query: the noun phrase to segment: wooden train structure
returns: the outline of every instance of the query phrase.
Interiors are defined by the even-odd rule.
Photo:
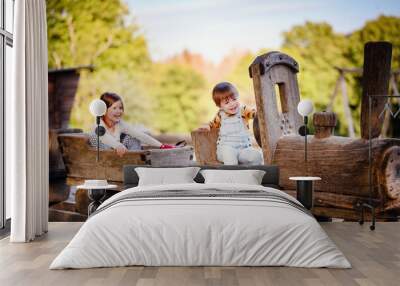
[[[300,65],[291,56],[278,52],[271,52],[257,57],[250,65],[249,72],[253,82],[257,113],[253,128],[256,139],[263,152],[265,163],[280,166],[280,187],[287,193],[295,195],[295,183],[288,177],[309,175],[322,177],[321,181],[316,182],[313,213],[318,216],[342,218],[346,220],[355,220],[359,218],[359,205],[366,202],[374,204],[378,218],[397,217],[400,212],[400,139],[382,138],[384,118],[379,116],[385,107],[386,98],[374,98],[369,115],[369,94],[388,94],[389,82],[393,85],[393,73],[391,73],[391,44],[383,42],[367,44],[365,48],[363,75],[363,92],[361,96],[361,138],[334,136],[334,131],[337,121],[336,115],[331,110],[316,112],[313,117],[314,135],[309,135],[308,146],[308,161],[304,161],[304,139],[298,132],[303,123],[297,111],[300,95],[297,77]],[[49,95],[58,96],[62,93],[67,93],[67,108],[61,110],[64,115],[57,113],[57,108],[52,109],[51,118],[55,118],[50,134],[50,155],[52,171],[64,170],[69,185],[73,185],[87,178],[107,178],[111,181],[122,183],[122,165],[127,164],[150,164],[150,153],[147,149],[129,153],[121,159],[112,151],[102,151],[101,160],[97,165],[95,158],[95,149],[89,146],[87,135],[76,130],[65,130],[69,115],[72,97],[76,90],[77,78],[75,69],[62,71],[68,78],[67,83],[55,78],[61,72],[56,72],[49,78],[55,82],[49,83]],[[222,164],[216,159],[216,142],[219,130],[193,131],[191,137],[197,164],[206,165]],[[53,204],[63,204],[68,192],[64,194],[53,194]],[[177,165],[173,163],[174,150],[164,153],[169,155],[168,165]],[[49,105],[55,107],[59,106],[53,96]],[[370,154],[372,159],[371,170],[369,163]],[[60,206],[64,217],[64,206]],[[188,147],[186,151],[190,153],[192,149]],[[82,214],[87,209],[81,207]],[[163,142],[170,143],[164,139],[159,138]],[[370,169],[372,179],[370,185]]]
[[[400,139],[388,138],[380,138],[384,118],[377,116],[382,113],[387,98],[373,98],[370,115],[368,110],[369,104],[369,95],[376,94],[388,95],[391,66],[391,44],[384,42],[366,43],[364,57],[363,88],[361,110],[361,138],[334,136],[333,131],[336,125],[336,115],[329,111],[316,112],[312,118],[316,134],[309,136],[308,147],[308,161],[304,161],[304,139],[297,130],[303,125],[301,116],[296,112],[300,97],[297,76],[299,65],[291,56],[278,52],[271,52],[257,57],[249,67],[250,75],[253,81],[258,119],[254,121],[254,133],[263,152],[265,163],[280,166],[280,186],[286,193],[295,194],[295,183],[288,177],[310,175],[323,178],[315,184],[315,198],[313,212],[317,216],[342,218],[348,220],[355,220],[359,218],[359,206],[364,203],[372,203],[375,207],[376,214],[382,218],[396,218],[400,211]],[[216,159],[215,153],[218,130],[209,131],[193,131],[192,136],[196,157],[200,164],[220,164]],[[371,152],[372,165],[371,184],[370,188],[370,177],[369,152]],[[372,135],[369,139],[369,130]]]

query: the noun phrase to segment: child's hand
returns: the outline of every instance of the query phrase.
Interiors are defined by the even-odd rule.
[[[208,125],[204,125],[200,127],[196,130],[199,131],[210,131],[210,126]]]
[[[122,144],[121,144],[117,146],[116,149],[115,148],[117,154],[121,157],[129,150]]]

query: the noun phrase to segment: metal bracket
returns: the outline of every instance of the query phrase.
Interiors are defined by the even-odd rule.
[[[372,219],[372,223],[370,226],[370,230],[375,230],[376,219],[375,214],[375,207],[367,203],[363,202],[359,202],[357,205],[357,207],[361,209],[361,216],[359,222],[360,225],[363,225],[364,223],[364,215],[365,209],[369,209],[371,211]]]

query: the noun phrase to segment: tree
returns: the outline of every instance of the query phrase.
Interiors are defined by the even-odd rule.
[[[365,42],[374,41],[387,41],[392,43],[392,69],[400,69],[400,18],[398,17],[381,15],[379,18],[366,22],[364,26],[358,30],[354,31],[349,37],[349,43],[345,51],[346,58],[350,61],[352,66],[359,67],[363,67],[364,49]],[[362,90],[361,81],[361,75],[359,75],[353,85],[349,88],[353,89],[353,93],[359,95],[359,101],[361,101],[361,94]],[[398,125],[398,121],[392,118],[391,121],[391,136],[398,137],[400,132]]]
[[[188,67],[174,64],[158,65],[159,75],[154,78],[157,78],[156,87],[153,92],[154,103],[156,104],[156,113],[153,114],[154,126],[161,132],[172,132],[176,133],[183,132],[189,132],[198,127],[200,123],[207,119],[204,118],[206,111],[204,103],[204,97],[206,84],[204,78],[199,74]]]
[[[336,66],[343,67],[347,67],[349,63],[344,54],[348,41],[344,35],[335,32],[329,24],[325,23],[317,23],[307,22],[303,25],[295,26],[289,31],[284,33],[284,41],[282,50],[292,56],[299,62],[300,68],[300,72],[298,76],[301,96],[313,100],[317,110],[324,110],[329,105],[338,75],[337,71],[333,68]],[[344,113],[341,97],[339,95],[335,101],[334,109],[339,118],[339,125],[337,129],[341,135],[347,134],[347,122]],[[357,111],[359,103],[356,94],[349,92],[349,100],[352,116],[357,118]],[[350,77],[346,78],[349,84],[353,84],[354,79]],[[354,126],[357,133],[358,131],[358,126]]]
[[[133,23],[127,23],[126,18],[129,13],[127,6],[119,0],[87,0],[83,1],[75,0],[47,0],[48,47],[49,59],[49,68],[55,68],[72,67],[84,65],[94,65],[95,70],[91,73],[82,72],[80,81],[71,117],[71,126],[87,129],[93,124],[93,117],[86,111],[91,100],[99,97],[102,92],[109,91],[121,92],[128,107],[140,102],[144,110],[133,118],[145,123],[146,119],[145,114],[150,113],[149,98],[138,92],[143,92],[142,80],[151,68],[151,63],[145,38],[139,32],[138,26]]]
[[[58,68],[93,64],[100,67],[118,68],[116,69],[143,67],[144,64],[149,63],[149,57],[146,42],[143,36],[139,34],[139,30],[137,25],[128,23],[124,20],[129,13],[128,7],[119,0],[110,0],[106,1],[96,0],[87,0],[83,1],[75,0],[47,0],[48,47],[49,51],[49,68]]]
[[[389,16],[381,15],[376,19],[366,22],[364,26],[360,29],[355,31],[348,36],[349,42],[346,48],[345,53],[346,58],[350,61],[353,66],[362,67],[363,63],[363,54],[364,44],[370,41],[386,41],[391,42],[393,46],[392,57],[392,68],[396,69],[400,67],[400,17]]]
[[[232,82],[237,88],[240,94],[241,102],[252,107],[255,107],[255,99],[252,80],[249,76],[249,72],[248,70],[250,63],[255,59],[255,55],[249,52],[241,57],[237,65],[231,72],[227,77],[228,81]]]

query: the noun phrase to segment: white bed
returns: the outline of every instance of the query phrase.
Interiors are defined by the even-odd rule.
[[[135,265],[156,266],[277,266],[351,268],[350,263],[322,229],[316,220],[303,209],[295,199],[276,189],[253,185],[225,184],[204,184],[193,183],[158,186],[144,186],[128,189],[110,198],[101,205],[96,214],[89,218],[69,244],[56,258],[49,269],[107,267]],[[175,195],[158,197],[153,195],[176,191]],[[190,196],[191,193],[204,194],[200,196]],[[214,195],[216,193],[229,195],[224,196]]]

